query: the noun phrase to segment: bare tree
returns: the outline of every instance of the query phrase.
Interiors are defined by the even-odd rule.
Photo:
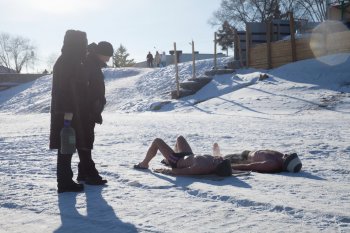
[[[56,61],[59,56],[57,53],[52,53],[47,57],[47,61],[46,63],[48,68],[48,72],[50,72],[51,73],[53,69],[53,67]]]
[[[9,46],[10,36],[11,35],[3,33],[1,34],[0,35],[0,65],[1,65],[8,68],[10,67],[10,60],[9,53],[7,51]]]
[[[21,72],[23,66],[31,61],[35,61],[35,46],[32,45],[29,39],[24,38],[20,36],[16,36],[14,37],[6,33],[0,33],[0,64],[10,69],[12,69],[19,73]]]
[[[288,17],[288,12],[293,12],[295,18],[299,18],[312,21],[321,21],[325,19],[326,1],[324,0],[249,0],[222,0],[221,4],[219,9],[213,13],[213,18],[208,22],[213,26],[217,26],[221,25],[226,21],[238,29],[244,29],[247,22],[265,22],[275,18],[284,19]]]
[[[301,6],[305,10],[309,17],[312,21],[316,21],[321,22],[325,20],[326,19],[327,1],[325,0],[297,0],[297,4]]]

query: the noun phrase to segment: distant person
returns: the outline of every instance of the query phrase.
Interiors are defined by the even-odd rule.
[[[108,182],[100,176],[98,171],[92,158],[92,152],[95,136],[94,129],[96,124],[102,124],[103,120],[101,115],[105,105],[106,104],[104,76],[101,70],[102,68],[107,66],[107,63],[113,55],[113,47],[109,42],[104,41],[97,43],[91,43],[88,47],[88,54],[84,63],[84,67],[88,83],[85,101],[85,106],[80,109],[84,109],[84,115],[82,118],[82,126],[85,132],[85,138],[86,143],[84,148],[78,148],[78,152],[80,161],[78,165],[78,175],[77,180],[86,182],[84,184],[95,185],[103,185]]]
[[[166,67],[166,55],[164,51],[161,55],[161,67]]]
[[[148,169],[150,161],[155,157],[158,151],[165,157],[166,161],[171,167],[173,169],[161,169],[162,173],[166,173],[176,175],[198,175],[215,174],[219,176],[232,176],[232,171],[229,160],[225,160],[222,156],[202,155],[194,155],[191,148],[186,140],[182,135],[177,138],[174,150],[169,147],[162,139],[158,138],[154,140],[149,148],[143,161],[136,165],[134,165],[134,169]]]
[[[159,53],[157,50],[156,52],[154,60],[156,65],[156,67],[160,67],[161,58]]]
[[[149,68],[153,67],[153,54],[152,56],[151,52],[149,52],[146,57],[147,61],[147,64]]]
[[[224,158],[230,160],[232,168],[236,170],[252,171],[256,172],[267,173],[274,173],[287,171],[288,172],[298,172],[302,169],[302,164],[297,154],[296,153],[288,154],[284,154],[280,152],[272,150],[263,150],[249,151],[247,150],[237,154],[232,154],[224,156]]]
[[[87,40],[86,33],[78,30],[68,30],[65,34],[60,56],[57,60],[53,68],[51,109],[50,140],[50,149],[58,149],[57,158],[57,185],[59,193],[66,192],[78,192],[84,190],[84,185],[73,182],[73,173],[71,167],[72,154],[61,154],[61,144],[60,133],[63,127],[71,126],[75,129],[76,137],[76,148],[87,148],[84,138],[85,134],[83,121],[86,116],[83,110],[85,104],[83,98],[87,89],[88,82],[85,78],[83,64],[82,64],[86,57],[87,45]]]

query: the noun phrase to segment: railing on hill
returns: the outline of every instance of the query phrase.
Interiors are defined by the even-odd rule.
[[[19,85],[19,84],[33,81],[39,78],[40,77],[44,76],[44,74],[27,74],[9,73],[0,73],[0,91],[3,90]]]
[[[0,83],[6,82],[23,83],[32,81],[40,77],[44,76],[44,74],[27,74],[9,73],[0,73]]]

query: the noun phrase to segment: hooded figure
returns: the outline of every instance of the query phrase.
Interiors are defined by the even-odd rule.
[[[69,30],[65,33],[61,56],[57,60],[54,66],[53,71],[51,109],[50,142],[50,149],[58,149],[57,166],[57,172],[58,192],[75,191],[79,191],[83,190],[83,185],[75,183],[72,179],[73,173],[71,167],[72,154],[61,154],[60,147],[61,143],[60,138],[60,132],[64,125],[64,117],[73,114],[70,125],[75,129],[76,135],[76,148],[86,147],[88,143],[85,139],[85,134],[83,120],[86,116],[85,114],[87,107],[85,100],[88,88],[88,82],[85,75],[82,63],[85,59],[86,55],[87,40],[86,33],[78,30]]]

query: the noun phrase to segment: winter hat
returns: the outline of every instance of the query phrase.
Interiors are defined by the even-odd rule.
[[[302,164],[297,154],[295,153],[287,155],[284,161],[283,165],[283,169],[284,171],[295,172],[299,172],[301,170],[302,166]]]
[[[87,47],[87,51],[90,53],[95,53],[97,48],[97,44],[94,42],[92,43],[90,43]]]
[[[227,176],[231,176],[232,174],[232,172],[231,163],[229,159],[225,159],[219,164],[218,164],[215,170],[215,174],[219,176],[223,176],[223,177]]]
[[[113,47],[110,43],[105,41],[100,41],[102,42],[99,42],[96,48],[96,53],[100,55],[112,57],[110,56],[113,56]]]

